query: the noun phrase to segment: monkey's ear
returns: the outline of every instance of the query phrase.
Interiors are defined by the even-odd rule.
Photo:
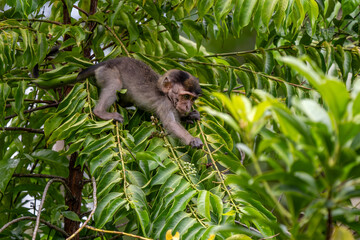
[[[163,81],[162,84],[162,90],[164,93],[168,93],[172,87],[173,86],[172,81],[168,78],[170,77],[166,76]]]

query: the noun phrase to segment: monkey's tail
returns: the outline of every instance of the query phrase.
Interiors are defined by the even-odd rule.
[[[79,73],[76,79],[77,81],[81,81],[86,79],[95,75],[95,70],[100,66],[96,65],[93,65],[95,66],[90,66],[90,67],[83,70]]]

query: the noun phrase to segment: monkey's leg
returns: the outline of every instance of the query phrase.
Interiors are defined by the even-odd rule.
[[[98,117],[104,120],[109,120],[113,119],[122,123],[124,118],[119,113],[115,112],[111,113],[107,111],[110,107],[117,99],[117,91],[120,91],[122,88],[122,82],[119,76],[119,72],[113,68],[109,68],[105,66],[100,66],[95,72],[96,83],[100,88],[101,90],[98,102],[94,109],[94,114]]]
[[[99,100],[93,111],[96,116],[104,120],[109,120],[113,119],[122,123],[123,119],[122,115],[116,112],[107,112],[107,109],[116,101],[117,97],[117,91],[122,89],[117,89],[120,87],[115,87],[112,85],[110,85],[106,87],[101,89]]]

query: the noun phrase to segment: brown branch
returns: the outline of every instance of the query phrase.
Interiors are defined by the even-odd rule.
[[[2,127],[4,128],[0,128],[1,129],[4,131],[22,131],[32,133],[44,134],[44,131],[41,129],[36,129],[21,127]]]
[[[23,21],[38,22],[42,22],[58,25],[64,25],[60,22],[48,20],[42,19],[44,20],[38,19],[14,19],[17,21]]]
[[[236,52],[220,53],[202,56],[207,58],[212,57],[218,57],[235,56],[239,56],[252,53],[260,53],[264,51],[275,51],[287,49],[293,49],[298,45],[291,45],[287,46],[283,46],[271,48],[263,49],[257,49],[240,51]],[[313,48],[322,49],[326,47],[320,46],[306,45],[302,45],[306,48]],[[354,48],[343,48],[344,51],[351,51],[355,49],[356,49],[356,47]]]
[[[31,109],[27,110],[26,110],[22,113],[26,114],[24,113],[30,113],[35,111],[44,109],[52,107],[56,107],[60,104],[58,103],[54,103],[46,105]],[[18,114],[15,114],[7,116],[6,115],[5,120],[7,120],[13,118],[17,116],[18,116]]]
[[[46,100],[30,99],[24,99],[25,102],[41,103],[51,104],[56,102],[52,100]],[[8,102],[12,102],[16,100],[14,99],[7,99]],[[10,107],[12,105],[10,104],[6,104],[6,107]]]
[[[94,198],[93,205],[94,205],[92,210],[88,217],[81,227],[69,237],[65,240],[70,240],[76,236],[80,231],[86,227],[87,227],[88,222],[92,219],[92,217],[94,214],[97,207],[97,196],[96,198],[97,191],[96,186],[96,182],[94,177],[91,178],[93,185],[93,200]]]
[[[39,206],[37,218],[36,216],[36,222],[35,227],[33,233],[32,240],[36,240],[36,237],[40,222],[40,218],[42,209],[44,204],[45,199],[49,188],[53,182],[57,181],[62,182],[66,187],[66,182],[62,179],[59,178],[55,179],[56,178],[52,179],[46,184],[41,201]]]
[[[247,72],[254,73],[252,74],[257,74],[264,77],[274,81],[279,82],[300,88],[308,90],[313,90],[312,88],[306,87],[302,85],[297,84],[285,81],[285,80],[269,75],[259,72],[257,72],[247,68],[239,66],[240,67],[235,66],[219,64],[209,63],[202,62],[190,60],[186,60],[178,59],[180,60],[176,60],[176,61],[188,63],[203,65],[207,65],[211,66],[216,67],[230,68],[240,70]]]
[[[65,181],[65,178],[58,176],[54,175],[40,174],[13,174],[13,177],[20,177],[20,178],[24,177],[28,177],[33,178],[31,177],[38,178],[52,178],[61,179]]]
[[[73,5],[73,7],[84,14],[88,17],[90,14],[84,10],[75,5]]]
[[[28,220],[35,221],[37,217],[25,216],[13,220],[7,223],[0,229],[0,233],[6,229],[8,227],[13,224],[24,220]],[[68,237],[70,235],[67,233],[62,229],[46,221],[41,219],[40,222],[48,226],[48,227],[53,229],[61,233],[64,237]]]

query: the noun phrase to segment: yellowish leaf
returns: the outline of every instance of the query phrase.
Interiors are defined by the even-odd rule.
[[[347,228],[343,226],[336,226],[332,235],[331,240],[354,240],[354,238],[352,232]]]

